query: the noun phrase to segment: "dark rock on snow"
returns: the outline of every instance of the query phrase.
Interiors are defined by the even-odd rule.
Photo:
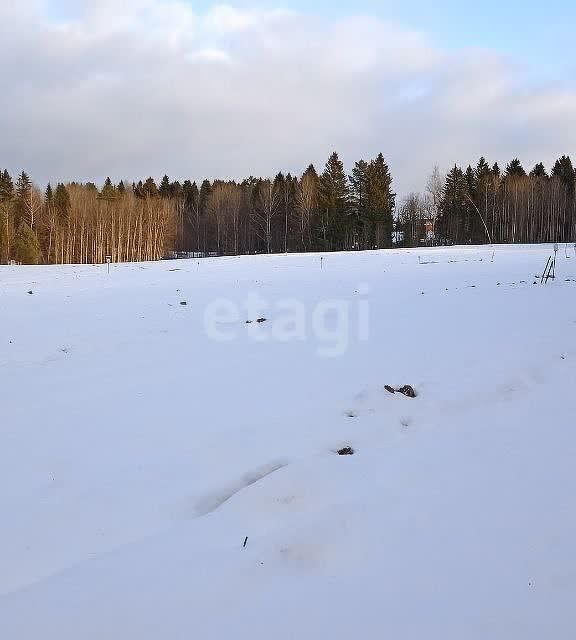
[[[395,389],[389,385],[385,385],[384,389],[392,394],[400,393],[410,398],[416,398],[417,394],[411,385],[406,385],[400,388]]]
[[[338,455],[343,456],[355,455],[354,454],[354,449],[351,447],[346,447],[344,448],[343,448],[338,451]]]

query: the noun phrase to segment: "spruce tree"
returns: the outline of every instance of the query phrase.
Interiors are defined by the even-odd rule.
[[[133,183],[132,188],[134,193],[136,197],[141,199],[145,197],[144,188],[142,181],[141,180],[136,184]]]
[[[527,175],[519,159],[515,157],[509,164],[506,169],[507,176],[514,177],[523,177]]]
[[[310,164],[302,176],[297,189],[297,208],[299,216],[299,243],[301,251],[311,250],[315,250],[319,248],[317,243],[321,235],[319,227],[318,212],[320,181],[314,165]]]
[[[0,173],[0,263],[6,263],[10,258],[10,247],[12,232],[11,209],[14,196],[14,186],[10,175],[6,169]]]
[[[117,198],[118,194],[110,178],[107,177],[103,186],[98,196],[99,199],[111,202]]]
[[[321,231],[321,245],[326,250],[336,250],[344,248],[346,225],[346,219],[349,203],[349,189],[343,164],[335,151],[327,161],[324,171],[320,177],[319,206],[322,218]]]
[[[12,201],[14,194],[14,187],[12,179],[10,175],[7,170],[2,171],[4,172],[0,172],[0,205],[5,204]]]
[[[198,236],[199,222],[196,209],[199,195],[197,185],[189,180],[185,180],[182,186],[183,211],[184,223],[184,246],[185,250],[193,249],[198,250]],[[196,238],[196,246],[192,242],[192,238]]]
[[[69,219],[69,215],[71,207],[71,201],[67,190],[64,184],[58,182],[54,195],[54,206],[57,216],[58,221],[60,226],[65,226]]]
[[[158,196],[158,190],[155,182],[151,176],[145,182],[143,186],[143,191],[144,197],[154,198]]]
[[[355,165],[349,178],[351,195],[350,199],[351,209],[355,219],[355,238],[354,245],[357,246],[359,237],[365,235],[364,233],[368,219],[367,213],[368,187],[369,179],[368,174],[369,164],[365,161],[360,159]]]
[[[559,178],[566,187],[570,196],[574,195],[575,177],[575,172],[570,157],[564,155],[555,162],[552,172],[552,175]]]
[[[35,233],[25,221],[21,221],[17,230],[14,242],[14,253],[17,260],[23,264],[38,264],[41,254],[39,241]]]
[[[181,197],[182,196],[183,188],[180,182],[179,181],[175,181],[170,184],[169,193],[169,197],[173,199],[177,199]]]
[[[537,163],[530,173],[529,175],[532,177],[537,178],[548,178],[548,175],[546,170],[544,164],[540,162],[541,163]]]
[[[169,178],[167,175],[164,175],[161,182],[158,192],[159,196],[164,199],[167,199],[171,197],[171,186]]]
[[[396,194],[391,191],[392,179],[390,171],[382,153],[368,165],[367,214],[370,223],[372,248],[388,248],[392,247],[393,216]]]
[[[205,179],[202,183],[199,191],[198,200],[198,207],[201,215],[205,213],[207,200],[212,190],[212,186],[209,180]]]
[[[474,201],[478,210],[472,212],[471,237],[471,241],[476,244],[484,242],[486,238],[486,233],[483,221],[488,222],[490,217],[491,205],[494,201],[495,181],[495,177],[493,171],[483,157],[481,157],[475,169],[475,194]],[[479,211],[482,218],[477,215]]]
[[[445,244],[457,244],[463,242],[463,229],[468,210],[467,190],[468,188],[466,177],[460,168],[456,166],[447,174],[443,196],[440,208],[440,215],[437,224],[437,229],[438,235]]]
[[[21,221],[29,221],[32,184],[31,180],[23,170],[17,179],[15,191],[14,220],[15,227],[19,227]]]

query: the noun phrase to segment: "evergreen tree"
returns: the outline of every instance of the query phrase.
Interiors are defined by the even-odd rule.
[[[438,236],[447,244],[457,244],[463,242],[463,238],[464,222],[468,214],[468,205],[467,193],[468,186],[466,177],[460,168],[456,166],[447,174],[445,187],[440,209],[440,215],[437,224],[437,228]]]
[[[570,157],[564,155],[556,161],[552,171],[552,175],[559,178],[567,188],[571,197],[574,193],[575,179],[575,172]]]
[[[14,195],[14,186],[10,175],[6,169],[0,173],[0,262],[5,263],[10,259],[10,245],[12,233],[12,227],[10,214]]]
[[[45,193],[45,203],[50,207],[53,203],[54,194],[50,183],[48,183]]]
[[[349,203],[349,189],[343,164],[335,151],[327,161],[324,171],[320,177],[319,206],[322,218],[321,231],[321,244],[324,249],[335,250],[344,248],[346,220]]]
[[[382,153],[368,165],[367,174],[368,178],[367,199],[367,217],[370,223],[372,248],[388,248],[392,247],[393,216],[396,194],[391,190],[392,180],[391,173]]]
[[[103,187],[98,196],[99,199],[107,201],[114,201],[118,195],[116,189],[113,184],[110,178],[107,177],[103,186]]]
[[[351,211],[355,219],[355,231],[354,248],[359,245],[358,238],[364,234],[365,229],[368,218],[368,196],[369,178],[368,174],[369,166],[366,161],[360,159],[355,165],[349,178],[350,186],[350,197]]]
[[[350,184],[350,201],[353,211],[359,219],[365,217],[367,207],[368,187],[369,179],[368,172],[369,166],[366,161],[360,159],[355,165],[349,178]]]
[[[535,166],[532,170],[529,175],[532,177],[537,178],[548,178],[548,176],[547,172],[543,163],[539,163],[535,165]]]
[[[183,243],[186,250],[194,249],[198,251],[199,222],[197,214],[196,207],[198,202],[199,194],[197,186],[195,182],[193,183],[189,180],[185,180],[182,186],[183,213],[184,221],[184,236]],[[193,238],[196,239],[194,243]]]
[[[201,215],[205,213],[207,200],[212,190],[212,186],[209,180],[205,179],[202,183],[199,192],[198,199],[199,205],[198,205]]]
[[[208,200],[212,192],[212,185],[209,180],[205,179],[201,184],[199,192],[197,196],[196,213],[198,224],[198,231],[197,235],[198,251],[202,250],[202,251],[207,252],[207,231],[206,216]]]
[[[118,184],[116,189],[119,195],[122,196],[126,193],[126,188],[124,182],[121,180]]]
[[[476,196],[477,192],[477,185],[476,176],[475,172],[469,164],[466,170],[465,176],[466,178],[467,192],[472,198],[474,200]]]
[[[157,186],[156,186],[155,182],[151,176],[145,182],[143,186],[143,191],[144,197],[154,198],[159,195]]]
[[[179,181],[175,181],[171,183],[169,190],[169,197],[173,199],[177,199],[181,197],[183,189],[181,184]]]
[[[54,206],[57,216],[59,224],[63,226],[68,222],[71,206],[70,198],[67,190],[64,184],[58,182],[54,195]]]
[[[574,238],[574,233],[576,230],[576,221],[572,222],[575,216],[574,207],[576,180],[576,174],[570,157],[564,155],[556,161],[552,171],[552,175],[560,180],[564,187],[566,192],[566,203],[564,207],[565,211],[561,234],[565,238]]]
[[[23,170],[16,181],[15,195],[14,216],[14,223],[17,229],[20,225],[20,221],[29,221],[31,199],[32,183],[28,175]]]
[[[7,170],[2,171],[4,172],[0,172],[0,205],[5,204],[12,201],[14,194],[14,187],[12,179],[10,175]]]
[[[39,241],[35,233],[25,221],[21,221],[17,230],[14,242],[14,253],[17,260],[24,264],[38,264],[41,254]]]
[[[527,175],[519,159],[515,157],[506,168],[506,172],[507,176],[512,177],[523,177]]]
[[[296,201],[296,207],[298,214],[298,226],[299,246],[301,251],[305,251],[317,248],[315,240],[321,236],[318,221],[318,201],[319,197],[320,181],[314,165],[310,164],[304,173],[297,186]]]
[[[483,243],[486,239],[486,231],[483,223],[489,221],[494,202],[497,176],[482,156],[475,169],[475,190],[474,203],[477,209],[471,211],[472,218],[471,218],[470,241],[476,244]]]
[[[166,199],[171,198],[171,186],[169,178],[167,175],[164,175],[161,182],[158,192],[161,198]]]

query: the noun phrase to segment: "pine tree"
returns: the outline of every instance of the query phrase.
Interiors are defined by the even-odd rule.
[[[16,259],[23,264],[38,264],[41,254],[39,241],[35,233],[25,221],[21,221],[16,234],[14,242],[14,251]]]
[[[116,189],[119,195],[122,196],[126,193],[126,188],[124,182],[121,180],[118,184]]]

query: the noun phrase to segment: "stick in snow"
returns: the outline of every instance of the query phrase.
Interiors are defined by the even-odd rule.
[[[549,265],[552,258],[551,259],[551,255],[548,259],[547,263],[541,278],[541,285],[544,281],[544,279],[548,270]]]

